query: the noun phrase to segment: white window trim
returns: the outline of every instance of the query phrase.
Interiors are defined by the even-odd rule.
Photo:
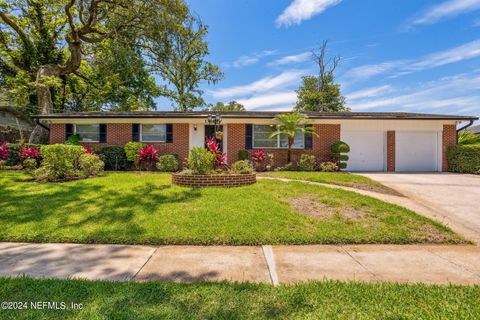
[[[255,127],[258,126],[254,124],[253,126],[252,124],[252,149],[278,149],[285,150],[289,148],[287,147],[280,147],[280,135],[277,135],[277,146],[275,147],[256,147],[255,144]],[[292,144],[292,149],[303,150],[305,149],[305,133],[303,133],[304,138],[303,140],[304,146],[302,147],[294,147]]]
[[[100,137],[100,126],[99,126],[98,139],[99,140],[91,141],[83,141],[80,137],[80,142],[87,143],[100,143],[99,139]],[[77,124],[75,124],[73,125],[74,129],[74,134],[77,134]],[[100,125],[101,124],[93,123],[91,124],[80,124],[82,125]]]
[[[165,136],[165,140],[151,141],[143,141],[143,125],[145,124],[140,124],[139,133],[139,140],[140,142],[151,143],[166,143],[166,138]],[[167,128],[166,129],[167,124],[165,123],[156,123],[152,124],[147,124],[150,125],[164,125],[165,127],[165,131]]]

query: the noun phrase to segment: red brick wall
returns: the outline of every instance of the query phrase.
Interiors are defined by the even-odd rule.
[[[319,136],[313,135],[313,148],[308,150],[304,149],[292,149],[292,162],[295,163],[299,160],[301,154],[311,154],[315,155],[318,161],[327,161],[331,160],[330,146],[335,142],[340,140],[340,125],[334,124],[314,124],[314,131]],[[238,160],[238,151],[245,149],[245,124],[228,124],[227,144],[228,162],[230,164]],[[287,149],[270,149],[264,148],[265,151],[274,155],[274,166],[284,166],[287,162]]]
[[[448,169],[447,150],[448,146],[455,145],[457,144],[457,140],[456,125],[443,125],[442,144],[442,171],[448,171]]]
[[[158,150],[160,154],[171,153],[179,154],[180,165],[188,155],[189,141],[189,124],[173,124],[173,143],[153,143],[154,147]],[[93,146],[95,145],[101,147],[116,145],[124,145],[132,140],[132,124],[128,123],[112,123],[107,125],[107,131],[106,133],[107,143],[83,143],[83,145],[89,146]],[[65,124],[50,124],[50,143],[52,144],[65,142]]]
[[[395,131],[387,131],[387,171],[390,172],[394,172],[395,170]]]

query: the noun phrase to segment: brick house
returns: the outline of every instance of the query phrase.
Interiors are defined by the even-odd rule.
[[[292,159],[294,163],[302,153],[314,154],[320,162],[331,160],[330,147],[332,143],[341,140],[349,144],[351,149],[347,169],[353,171],[447,171],[446,150],[448,146],[456,144],[457,126],[460,122],[479,119],[475,117],[406,113],[345,112],[333,113],[307,113],[316,134],[312,136],[297,135],[295,141]],[[140,141],[154,146],[160,154],[169,153],[177,154],[182,161],[187,156],[190,148],[204,145],[205,138],[215,132],[212,126],[207,124],[208,112],[91,112],[87,113],[67,113],[35,116],[35,120],[40,120],[50,129],[50,143],[64,143],[68,136],[74,133],[79,134],[85,146],[96,146],[123,145],[131,141]],[[263,149],[274,155],[275,165],[285,165],[287,156],[286,139],[280,136],[274,139],[268,139],[271,132],[275,130],[275,117],[279,112],[222,112],[221,130],[224,134],[222,142],[222,147],[230,164],[236,161],[240,150],[248,150]]]

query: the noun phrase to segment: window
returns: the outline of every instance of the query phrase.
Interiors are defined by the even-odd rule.
[[[253,125],[253,148],[288,148],[288,139],[286,135],[280,134],[270,140],[270,135],[276,131],[276,127],[268,125]],[[304,133],[298,132],[295,137],[292,147],[301,149],[305,147]]]
[[[165,142],[166,140],[166,124],[142,124],[141,127],[141,141],[144,142]]]
[[[80,141],[85,142],[99,142],[100,130],[100,125],[98,124],[87,124],[85,125],[75,125],[75,133],[79,135],[80,139]]]

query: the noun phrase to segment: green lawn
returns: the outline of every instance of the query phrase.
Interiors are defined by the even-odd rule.
[[[261,173],[261,175],[266,176],[284,178],[296,180],[302,180],[343,186],[365,190],[401,196],[397,191],[383,185],[382,184],[367,177],[362,176],[345,172],[310,172],[288,171],[281,171],[279,172],[269,172]]]
[[[143,283],[125,282],[93,282],[77,280],[34,280],[27,278],[6,279],[0,277],[0,301],[24,301],[29,305],[31,301],[46,301],[65,302],[69,309],[61,310],[34,310],[30,308],[23,310],[0,310],[0,319],[252,319],[411,319],[480,319],[479,286],[438,286],[391,284],[381,283],[377,284],[330,282],[320,282],[276,287],[264,285],[216,283],[181,284],[152,282]],[[71,302],[83,305],[81,310],[70,309]]]
[[[255,185],[231,189],[215,188],[191,189],[171,185],[170,174],[133,172],[127,173],[107,173],[105,177],[62,183],[42,183],[19,181],[25,177],[21,172],[5,171],[0,173],[0,222],[0,241],[154,244],[231,244],[236,245],[275,244],[342,243],[460,243],[466,242],[448,228],[400,207],[352,192],[295,182],[288,183],[272,180],[261,180]]]

